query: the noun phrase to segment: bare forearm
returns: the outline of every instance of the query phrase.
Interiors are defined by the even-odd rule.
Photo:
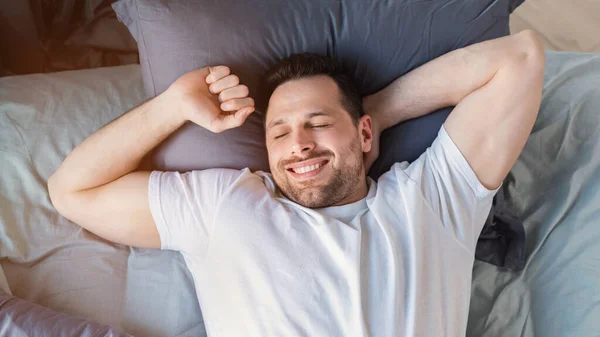
[[[519,46],[522,35],[518,34],[479,43],[457,50],[441,56],[429,62],[399,78],[382,90],[364,98],[365,111],[377,120],[381,128],[385,129],[403,121],[422,116],[444,107],[457,105],[465,97],[490,81],[500,67],[508,60],[519,55],[520,51]]]
[[[174,131],[184,124],[185,119],[168,104],[169,100],[166,92],[128,112],[99,130],[87,138],[70,153],[59,168],[49,180],[49,186],[61,192],[75,192],[97,187],[113,181],[135,170],[144,156]]]

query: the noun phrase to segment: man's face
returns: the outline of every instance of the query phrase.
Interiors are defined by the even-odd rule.
[[[341,104],[341,95],[334,80],[324,75],[320,75],[287,82],[279,86],[271,96],[265,123],[270,170],[275,181],[285,196],[304,207],[318,208],[355,202],[365,196],[367,189],[363,161],[363,152],[368,152],[371,147],[371,122],[369,116],[363,116],[356,127],[353,123],[351,117]]]

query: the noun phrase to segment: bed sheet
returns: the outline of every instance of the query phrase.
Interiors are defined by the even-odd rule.
[[[49,200],[45,182],[75,145],[103,125],[144,100],[143,86],[138,65],[50,74],[0,78],[0,261],[13,294],[57,310],[86,317],[138,336],[204,336],[205,332],[191,277],[178,252],[133,249],[104,241],[58,215]],[[514,272],[476,261],[473,272],[473,286],[467,336],[600,336],[600,145],[600,55],[548,52],[544,93],[540,114],[525,148],[503,187],[510,203],[524,221],[528,236],[527,263],[523,271]]]
[[[14,295],[60,311],[88,318],[138,336],[203,336],[204,329],[191,278],[180,255],[174,252],[135,249],[107,242],[71,223],[56,212],[49,199],[46,184],[48,178],[58,167],[70,151],[94,131],[145,99],[139,65],[87,70],[0,78],[0,262]]]
[[[476,261],[473,272],[472,294],[467,336],[504,336],[585,337],[600,336],[600,54],[547,52],[544,92],[539,115],[524,149],[503,186],[509,202],[523,221],[527,236],[526,265],[522,272],[514,272]]]

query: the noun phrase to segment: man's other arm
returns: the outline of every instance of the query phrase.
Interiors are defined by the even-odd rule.
[[[148,190],[149,172],[133,172],[137,167],[142,157],[185,122],[182,116],[172,112],[164,105],[168,100],[166,94],[158,96],[123,115],[90,136],[70,153],[60,167],[48,181],[48,188],[51,199],[57,211],[67,218],[88,230],[110,241],[139,247],[160,248],[160,239],[149,208]]]
[[[254,111],[254,101],[248,97],[248,88],[239,84],[239,78],[229,74],[229,68],[223,66],[196,70],[182,76],[165,92],[125,114],[94,133],[74,149],[48,181],[48,189],[52,202],[59,213],[86,229],[110,241],[138,247],[161,248],[161,241],[149,206],[148,187],[150,172],[134,172],[145,155],[188,120],[216,133],[241,125],[249,114]],[[231,114],[222,112],[223,102],[232,104],[227,109]]]
[[[374,127],[383,130],[403,121],[421,116],[447,106],[456,106],[444,124],[446,130],[484,186],[490,189],[498,187],[510,170],[521,151],[532,128],[540,106],[543,82],[544,56],[543,48],[537,35],[531,31],[525,31],[518,34],[483,42],[450,52],[404,75],[379,92],[364,99],[365,112],[372,114]]]

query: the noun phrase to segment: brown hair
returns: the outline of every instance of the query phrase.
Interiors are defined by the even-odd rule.
[[[301,53],[294,54],[282,59],[267,71],[263,80],[266,91],[267,99],[269,99],[277,87],[289,81],[317,75],[326,75],[332,78],[336,83],[341,94],[341,103],[344,108],[350,115],[355,125],[357,125],[360,118],[365,114],[362,105],[362,97],[352,75],[346,71],[341,63],[326,56],[312,53]]]

